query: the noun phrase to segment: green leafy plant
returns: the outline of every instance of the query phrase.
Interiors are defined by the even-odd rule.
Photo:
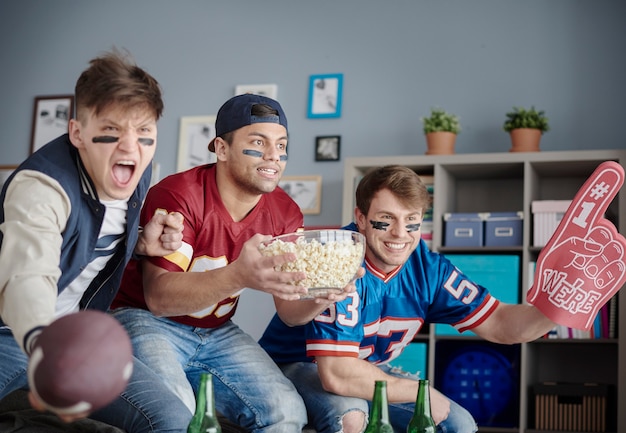
[[[503,126],[504,131],[509,132],[514,129],[523,128],[539,129],[543,133],[549,130],[548,118],[545,115],[544,111],[538,111],[533,107],[528,110],[521,107],[514,107],[513,111],[506,113],[506,119]]]
[[[446,112],[445,110],[436,108],[431,108],[431,113],[429,117],[423,117],[420,119],[423,123],[424,127],[423,128],[425,134],[441,131],[457,134],[460,132],[461,128],[458,116]]]

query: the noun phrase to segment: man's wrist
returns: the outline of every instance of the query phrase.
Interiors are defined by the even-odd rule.
[[[138,260],[142,258],[147,256],[146,246],[143,235],[143,227],[139,225],[138,232],[138,236],[137,241],[134,248],[132,258]]]

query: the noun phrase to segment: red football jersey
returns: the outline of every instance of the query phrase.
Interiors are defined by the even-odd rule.
[[[226,266],[237,258],[245,241],[257,233],[275,236],[296,231],[303,227],[303,216],[298,206],[279,186],[271,193],[263,194],[255,208],[240,222],[233,221],[223,204],[216,187],[214,163],[169,176],[150,189],[141,213],[141,225],[145,224],[157,212],[180,212],[184,217],[183,245],[178,251],[165,257],[150,257],[150,262],[171,272],[202,272]],[[187,316],[170,317],[180,323],[203,328],[217,327],[232,317],[236,309],[239,293]],[[144,299],[141,270],[137,260],[131,260],[126,269],[119,292],[111,308],[127,306],[148,309]]]

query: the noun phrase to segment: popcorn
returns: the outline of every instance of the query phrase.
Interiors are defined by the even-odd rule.
[[[276,271],[293,272],[306,271],[307,279],[292,283],[309,288],[309,294],[315,297],[325,296],[329,293],[339,293],[354,278],[363,260],[365,248],[364,238],[360,233],[344,230],[322,230],[320,231],[311,231],[279,236],[266,243],[261,244],[259,248],[262,254],[266,256],[279,255],[291,252],[297,254],[297,260],[276,267]]]

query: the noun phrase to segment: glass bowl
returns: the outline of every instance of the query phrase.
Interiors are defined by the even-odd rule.
[[[309,299],[317,297],[326,297],[331,293],[341,293],[346,285],[355,279],[358,271],[362,264],[365,253],[365,238],[362,234],[349,230],[311,230],[277,236],[261,244],[259,248],[262,254],[267,256],[284,254],[290,252],[296,253],[297,257],[296,261],[277,266],[276,270],[288,272],[305,271],[307,276],[303,281],[294,282],[294,285],[302,285],[308,289],[308,294],[301,297],[303,299]]]

